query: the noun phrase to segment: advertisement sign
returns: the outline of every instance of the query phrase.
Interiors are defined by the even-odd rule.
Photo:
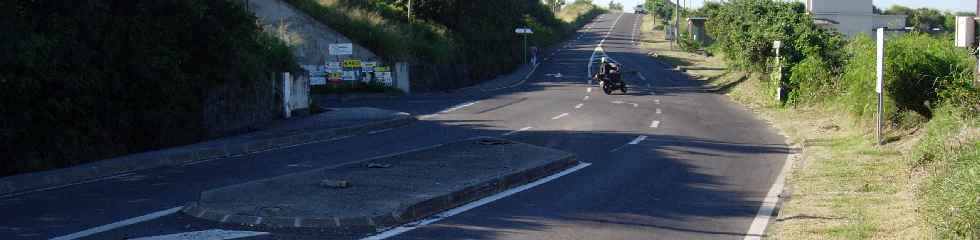
[[[342,82],[342,73],[340,72],[330,72],[326,75],[328,75],[328,80],[333,83],[339,83],[341,80]]]
[[[361,61],[358,59],[348,59],[343,61],[343,67],[346,68],[360,68],[361,66]]]
[[[356,75],[355,71],[343,71],[342,74],[342,79],[345,81],[352,81],[356,80]]]
[[[341,63],[339,62],[328,62],[326,66],[325,67],[327,72],[338,72],[342,70]]]
[[[376,81],[383,83],[384,85],[389,87],[393,85],[393,81],[391,72],[376,72],[375,75]]]
[[[324,67],[319,65],[304,65],[300,67],[309,72],[310,85],[322,85],[326,84],[326,72]]]
[[[352,43],[341,43],[339,44],[329,44],[329,55],[352,55],[353,51],[353,47]]]
[[[377,66],[377,62],[373,61],[364,61],[366,62],[362,62],[362,72],[374,72],[374,68]]]

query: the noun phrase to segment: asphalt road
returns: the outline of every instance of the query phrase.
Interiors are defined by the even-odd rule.
[[[627,13],[609,13],[597,19],[567,45],[543,62],[524,84],[496,91],[434,94],[393,99],[361,100],[339,103],[345,106],[370,106],[404,111],[425,117],[418,123],[384,132],[236,158],[223,159],[194,165],[141,171],[126,176],[37,193],[0,198],[0,239],[45,239],[68,235],[126,219],[176,207],[195,200],[202,190],[478,136],[499,136],[532,144],[573,152],[590,166],[550,182],[393,237],[397,239],[744,239],[760,205],[783,167],[789,150],[782,137],[748,110],[649,57],[633,43],[641,16]],[[271,234],[241,239],[355,239],[371,235],[363,232],[337,232],[313,230],[261,229],[221,225],[175,214],[102,232],[80,239],[123,239],[213,229],[271,232]],[[635,73],[626,75],[630,93],[606,95],[586,78],[588,62],[601,42],[602,52]]]

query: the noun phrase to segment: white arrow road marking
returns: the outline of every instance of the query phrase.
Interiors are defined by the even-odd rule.
[[[582,103],[580,103],[574,107],[576,109],[580,109],[584,104]]]
[[[534,127],[527,126],[529,127],[526,127],[516,130],[506,133],[503,134],[503,136],[507,136],[515,134],[520,132],[529,130],[533,128]]]
[[[493,195],[441,213],[437,214],[432,217],[414,222],[408,223],[390,230],[380,233],[376,235],[364,238],[361,240],[379,240],[394,237],[401,234],[436,222],[484,205],[507,197],[549,182],[582,169],[592,164],[583,162],[576,166],[555,174],[521,186],[498,193]]]
[[[564,113],[560,114],[552,118],[552,120],[556,120],[564,117],[569,115],[569,113]]]
[[[270,233],[266,232],[240,231],[233,231],[217,229],[211,229],[209,230],[191,232],[187,232],[174,234],[155,236],[137,238],[132,240],[225,240],[266,235]]]
[[[52,240],[70,240],[82,238],[96,234],[127,226],[151,220],[173,214],[183,209],[183,207],[175,207],[172,208],[155,212],[145,215],[128,219],[113,223],[92,228],[79,232],[50,239]]]
[[[658,128],[660,124],[660,121],[657,121],[655,120],[651,122],[650,128]]]

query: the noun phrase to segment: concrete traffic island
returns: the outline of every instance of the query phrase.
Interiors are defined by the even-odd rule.
[[[182,210],[187,215],[217,222],[276,228],[325,228],[336,229],[369,228],[375,229],[391,227],[417,220],[556,173],[579,164],[572,153],[495,138],[475,138],[386,156],[209,190],[202,193],[199,202],[190,203]]]

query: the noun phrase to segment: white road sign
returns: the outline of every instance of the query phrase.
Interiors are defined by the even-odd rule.
[[[517,28],[516,30],[515,28],[515,33],[522,34],[531,34],[533,33],[532,29],[528,28]]]
[[[353,47],[352,43],[342,43],[338,44],[329,44],[329,54],[332,55],[352,55],[353,51]]]

